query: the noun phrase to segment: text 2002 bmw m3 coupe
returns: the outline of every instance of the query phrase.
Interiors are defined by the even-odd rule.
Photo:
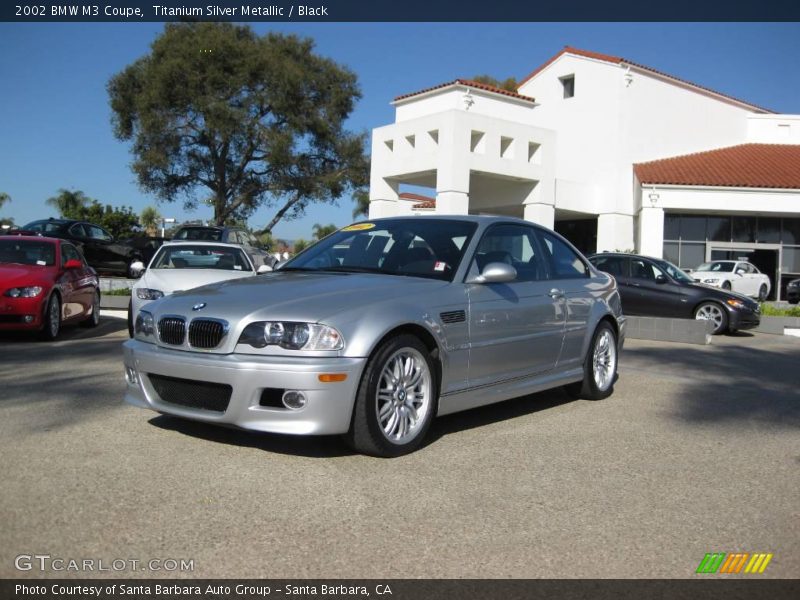
[[[261,431],[300,434],[342,434],[357,451],[380,456],[397,456],[419,448],[434,416],[451,413],[562,385],[575,396],[598,400],[612,394],[625,327],[615,280],[599,271],[558,234],[529,222],[501,217],[467,216],[459,217],[414,217],[379,219],[347,226],[296,256],[277,271],[257,277],[206,286],[155,301],[137,314],[134,337],[123,345],[128,403],[189,419]]]

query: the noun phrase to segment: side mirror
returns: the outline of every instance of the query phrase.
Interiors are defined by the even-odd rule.
[[[257,272],[259,274],[261,274],[273,271],[273,268],[268,265],[265,264],[258,267]]]
[[[486,264],[479,276],[468,279],[466,283],[473,284],[506,283],[516,280],[517,276],[517,272],[514,267],[505,263],[495,262]]]
[[[82,268],[83,264],[80,260],[76,259],[68,259],[64,266],[65,269],[73,269]]]
[[[138,278],[143,274],[146,268],[143,262],[137,260],[130,264],[130,271],[133,276]]]
[[[737,269],[735,272],[735,274],[742,276],[745,272],[743,269]]]
[[[662,274],[657,276],[655,280],[657,284],[666,284],[668,281],[665,275]]]

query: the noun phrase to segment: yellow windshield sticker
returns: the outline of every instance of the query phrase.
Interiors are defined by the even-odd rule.
[[[358,223],[343,228],[342,231],[356,231],[367,230],[371,229],[375,227],[375,223]]]

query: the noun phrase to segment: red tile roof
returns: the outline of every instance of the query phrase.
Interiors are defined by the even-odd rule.
[[[601,61],[619,65],[628,65],[672,80],[677,82],[747,106],[761,112],[769,113],[773,113],[773,111],[742,100],[734,97],[688,81],[668,74],[653,68],[630,61],[620,57],[609,55],[579,49],[569,46],[567,46],[558,53],[532,72],[519,83],[518,89],[563,55],[568,54],[590,58]]]
[[[735,146],[633,165],[638,181],[645,185],[653,184],[759,188],[800,189],[800,145],[758,144],[744,144]]]
[[[430,209],[436,207],[436,200],[430,197],[412,193],[404,192],[399,194],[399,199],[419,201],[418,203],[413,205],[413,208],[420,209]]]
[[[535,99],[529,96],[523,95],[490,85],[466,79],[458,79],[412,93],[402,95],[395,98],[394,102],[423,94],[440,89],[452,86],[458,85],[471,87],[485,91],[510,97],[528,102],[535,103]]]

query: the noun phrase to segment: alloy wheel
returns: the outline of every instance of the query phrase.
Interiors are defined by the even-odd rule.
[[[415,438],[426,421],[427,414],[430,409],[433,393],[431,373],[427,362],[419,351],[413,348],[402,348],[390,356],[381,371],[376,398],[377,416],[380,429],[388,441],[397,444],[405,444]]]

